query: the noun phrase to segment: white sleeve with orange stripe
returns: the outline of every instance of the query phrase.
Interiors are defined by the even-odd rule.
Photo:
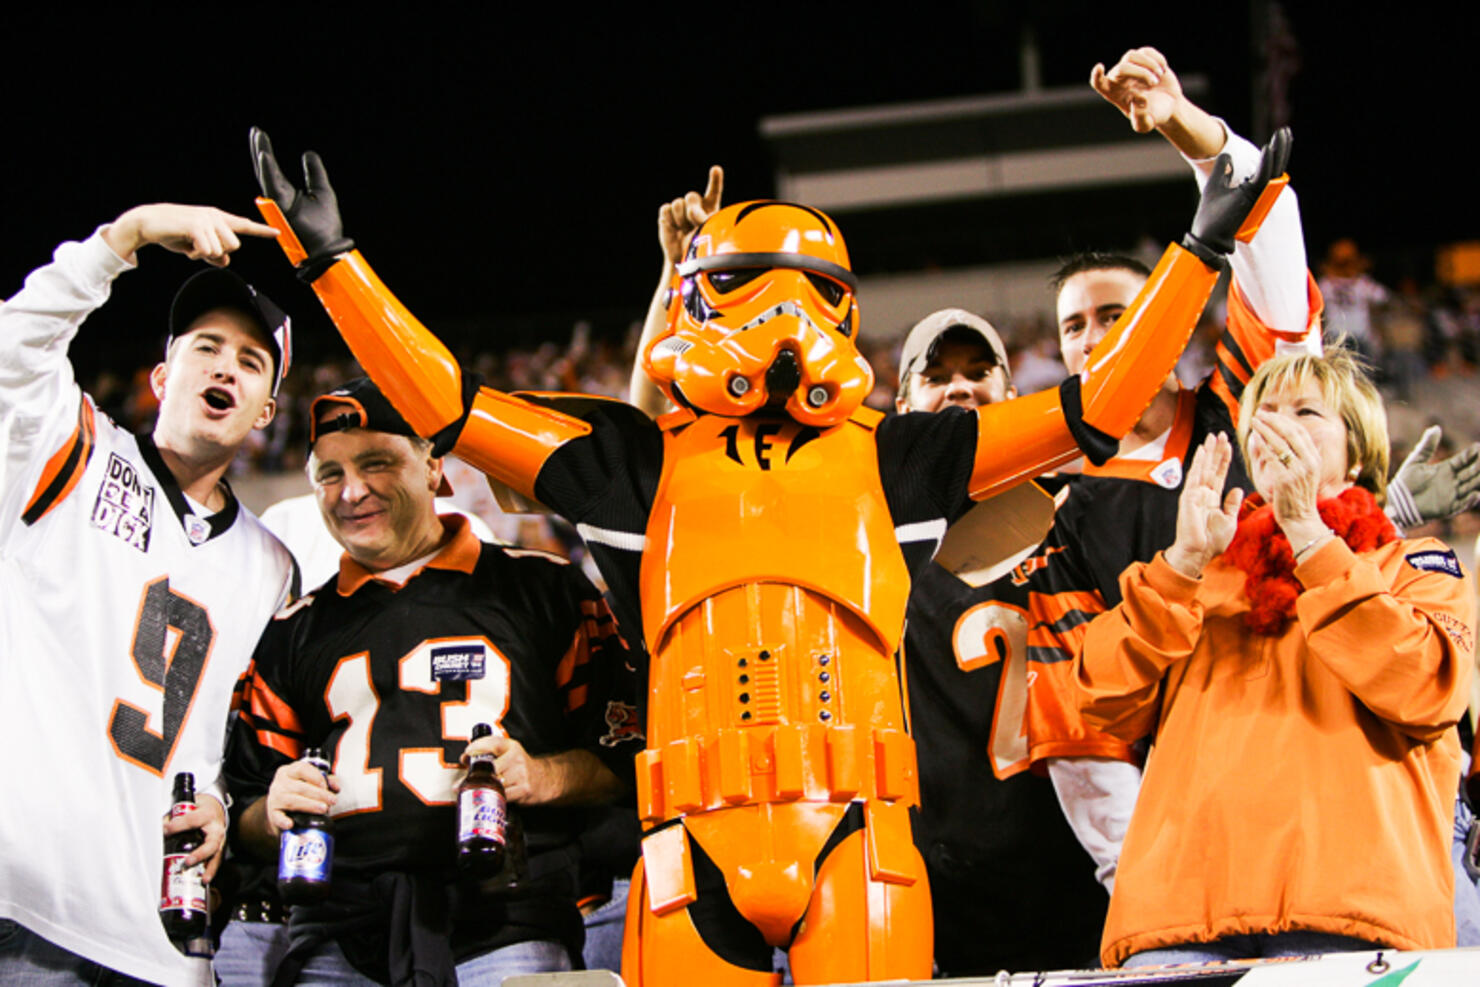
[[[1284,188],[1255,236],[1249,243],[1237,242],[1231,261],[1234,282],[1229,294],[1242,293],[1241,302],[1286,345],[1309,344],[1312,287],[1307,285],[1307,261],[1297,197],[1293,185]],[[1220,121],[1227,137],[1223,150],[1232,160],[1234,184],[1245,181],[1258,171],[1262,151]],[[1194,172],[1201,190],[1213,172],[1214,159],[1186,159]],[[1317,325],[1313,340],[1318,352],[1320,336]]]
[[[86,426],[82,396],[67,356],[67,348],[85,318],[108,299],[113,279],[134,266],[118,257],[97,233],[85,241],[63,243],[55,252],[53,262],[30,273],[23,288],[0,305],[0,555],[5,553],[9,535],[39,491],[50,484],[69,448],[78,442]]]

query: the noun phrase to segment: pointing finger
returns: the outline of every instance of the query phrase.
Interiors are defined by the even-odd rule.
[[[279,231],[273,227],[238,215],[226,213],[225,220],[228,228],[235,233],[244,234],[257,237],[275,237],[279,235]]]
[[[722,197],[724,178],[723,168],[718,165],[712,165],[709,171],[708,182],[702,200],[702,204],[706,214],[711,214],[719,209]]]

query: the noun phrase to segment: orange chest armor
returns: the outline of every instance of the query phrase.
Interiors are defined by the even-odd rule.
[[[704,416],[665,435],[665,467],[648,525],[640,580],[651,665],[648,750],[638,763],[639,812],[648,825],[693,812],[759,802],[848,801],[858,797],[918,801],[913,746],[905,731],[900,681],[894,657],[902,632],[909,578],[880,482],[873,430],[879,415],[864,409],[840,425],[821,430],[794,422]]]

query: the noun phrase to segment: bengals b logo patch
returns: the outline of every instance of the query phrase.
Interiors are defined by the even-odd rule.
[[[607,732],[599,741],[603,746],[614,747],[629,741],[644,742],[645,738],[635,705],[615,700],[608,702],[605,713]]]

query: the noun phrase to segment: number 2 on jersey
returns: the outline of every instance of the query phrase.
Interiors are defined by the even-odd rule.
[[[969,672],[1001,661],[1002,666],[988,752],[995,775],[1003,779],[1028,768],[1028,751],[1026,715],[1030,673],[1026,666],[1028,617],[1022,608],[1000,601],[985,601],[970,608],[958,620],[953,633],[953,644],[959,668]]]
[[[325,695],[331,717],[351,720],[337,744],[333,767],[342,787],[332,813],[336,816],[381,809],[382,768],[370,765],[370,740],[380,702],[371,679],[369,653],[361,653],[341,659],[331,677]],[[468,740],[476,722],[490,722],[496,734],[502,734],[501,722],[509,707],[510,667],[508,659],[486,638],[471,639],[484,648],[487,661],[482,677],[466,679],[466,699],[441,702],[441,736],[447,740]],[[454,785],[460,769],[458,762],[446,763],[441,746],[433,748],[404,748],[399,751],[397,770],[402,784],[426,804],[451,804],[455,800]],[[399,659],[398,679],[401,690],[434,694],[441,693],[441,683],[431,677],[431,649],[459,643],[437,639],[424,642]]]

